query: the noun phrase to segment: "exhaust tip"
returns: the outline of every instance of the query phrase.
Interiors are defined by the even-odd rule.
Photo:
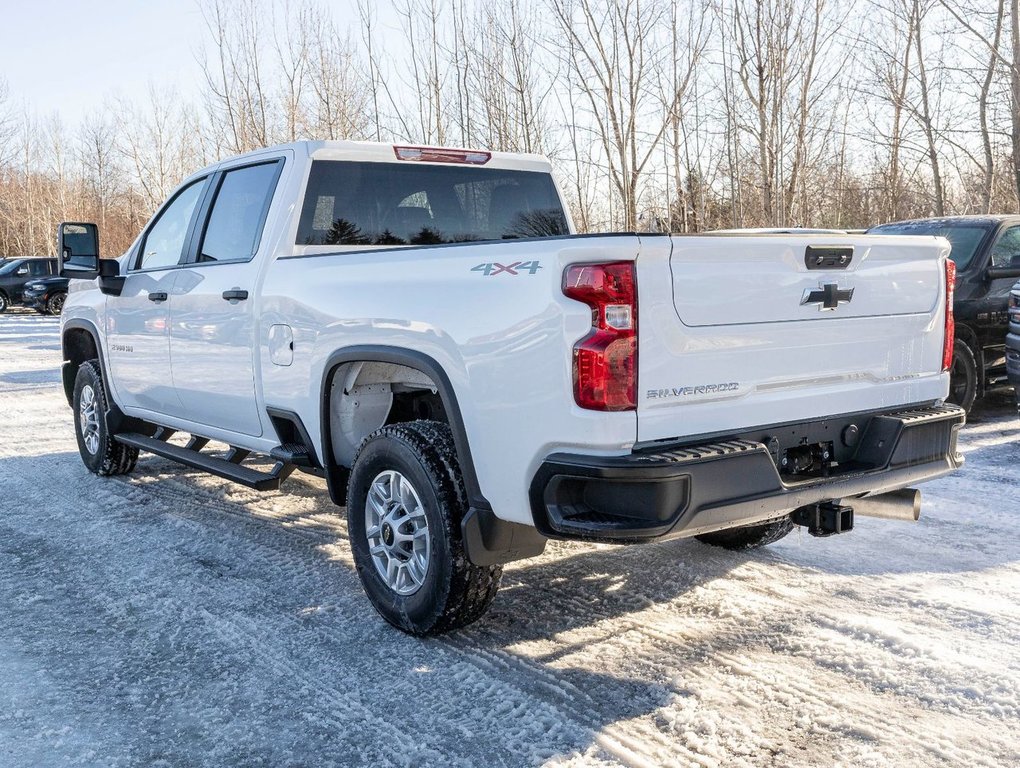
[[[921,500],[921,492],[916,489],[906,488],[873,496],[851,499],[845,499],[844,503],[851,505],[857,515],[874,517],[886,519],[910,521],[918,521],[920,516]]]

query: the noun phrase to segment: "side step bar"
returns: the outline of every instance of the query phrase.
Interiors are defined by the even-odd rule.
[[[284,479],[288,477],[294,469],[294,464],[278,461],[271,472],[264,472],[240,465],[240,461],[247,457],[248,452],[232,447],[226,459],[199,452],[208,441],[203,438],[192,438],[187,447],[170,444],[157,437],[150,437],[136,433],[122,433],[113,436],[119,442],[206,472],[260,491],[277,490]]]

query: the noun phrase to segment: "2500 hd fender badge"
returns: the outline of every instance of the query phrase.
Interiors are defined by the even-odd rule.
[[[675,388],[647,390],[646,395],[647,399],[657,399],[678,398],[701,395],[713,394],[738,391],[741,385],[737,382],[691,386]]]

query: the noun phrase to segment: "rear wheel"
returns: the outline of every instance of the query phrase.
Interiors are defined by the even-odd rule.
[[[4,293],[0,292],[0,313],[4,312],[8,309],[9,305],[9,301],[7,297]]]
[[[88,469],[97,475],[108,476],[129,473],[134,467],[138,457],[138,449],[126,446],[114,440],[107,423],[108,400],[98,361],[90,360],[81,364],[76,375],[73,402],[75,417],[75,431],[81,458]]]
[[[735,528],[699,535],[695,537],[700,541],[710,545],[732,550],[743,550],[759,548],[778,541],[787,535],[793,529],[794,524],[789,516],[780,519],[757,525]]]
[[[401,630],[416,635],[434,635],[468,625],[483,616],[497,593],[502,570],[499,566],[478,567],[468,561],[461,536],[461,521],[467,510],[466,496],[449,426],[436,421],[417,421],[385,426],[365,439],[355,460],[348,487],[347,510],[349,538],[360,579],[374,608],[384,619]]]
[[[975,355],[969,346],[957,338],[954,344],[954,350],[952,366],[950,372],[950,389],[948,401],[961,407],[968,413],[971,409],[977,396],[979,371]]]
[[[47,312],[52,315],[60,315],[66,299],[66,294],[62,293],[56,293],[47,300],[46,307]]]

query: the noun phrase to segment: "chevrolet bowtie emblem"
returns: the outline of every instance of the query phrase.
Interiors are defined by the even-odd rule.
[[[802,298],[800,305],[817,304],[820,311],[829,311],[836,310],[841,303],[849,303],[852,299],[855,289],[840,289],[837,284],[825,284],[816,289],[806,289]]]

